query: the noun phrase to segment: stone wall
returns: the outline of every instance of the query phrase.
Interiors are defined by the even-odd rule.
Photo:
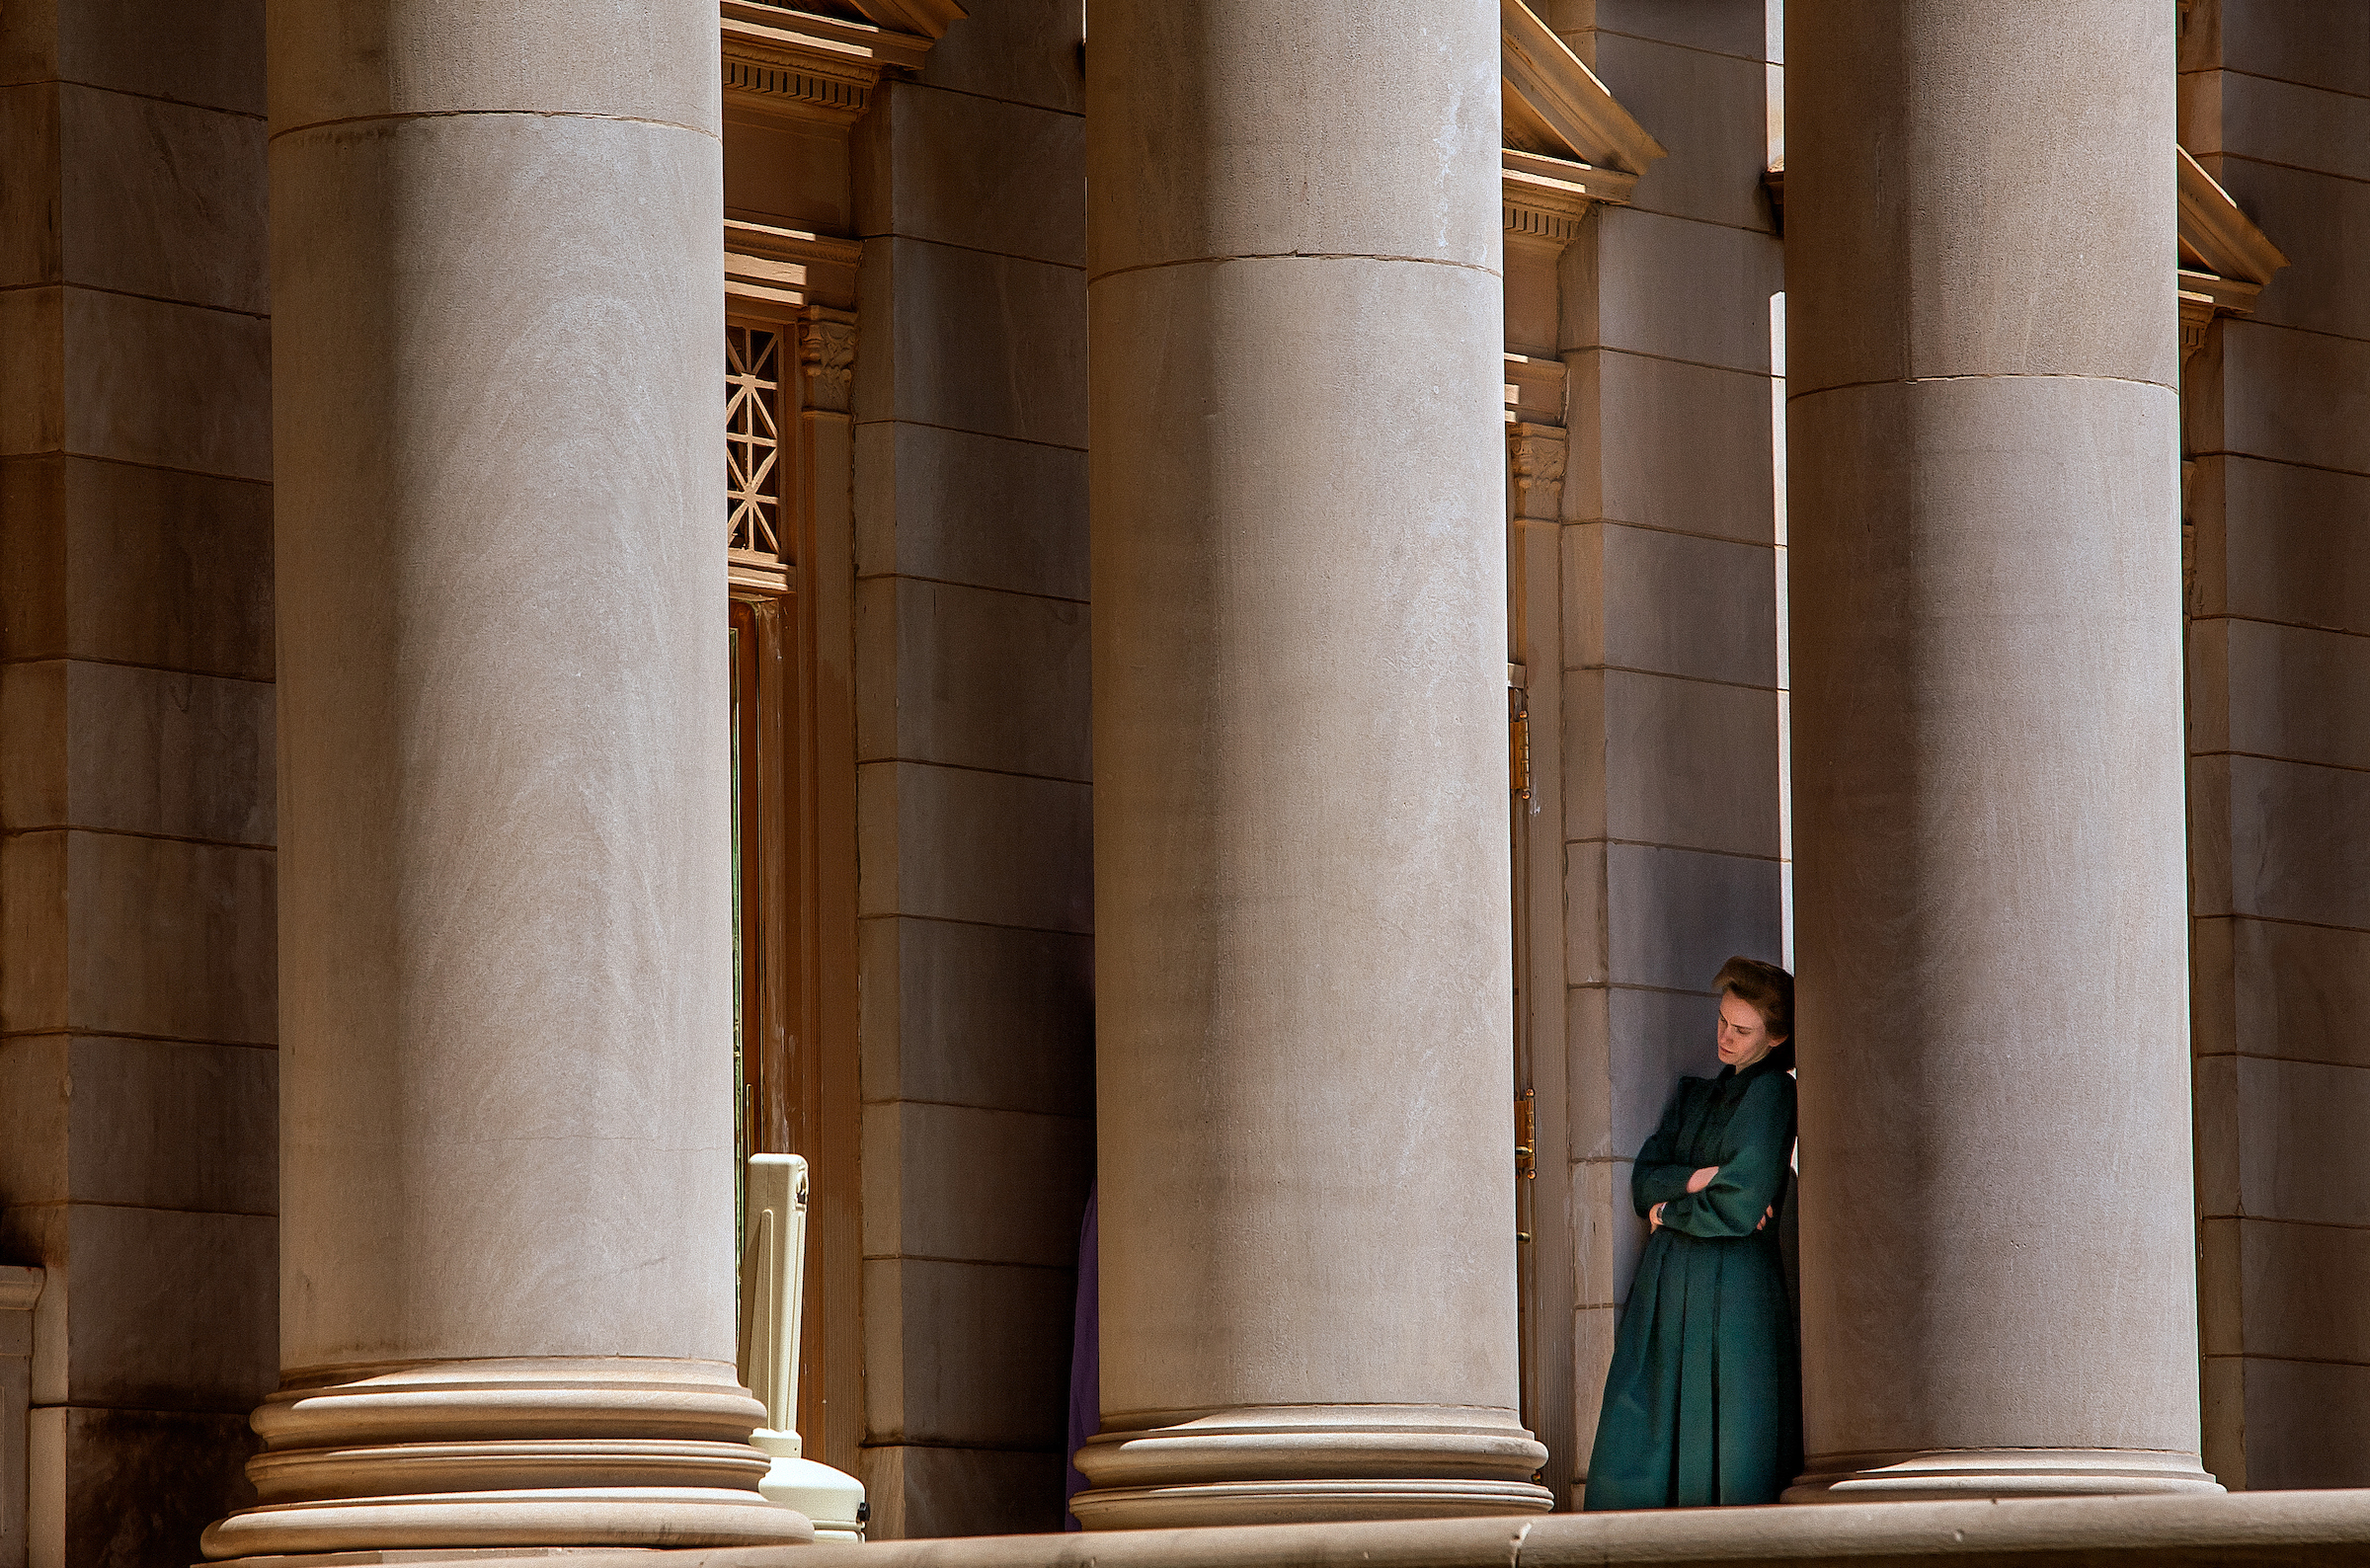
[[[148,0],[56,0],[0,14],[0,157],[9,169],[0,246],[0,1260],[45,1265],[33,1374],[31,1560],[35,1565],[169,1565],[195,1560],[199,1528],[242,1499],[247,1411],[276,1381],[276,1172],[273,585],[262,0],[191,6]]]
[[[1561,756],[1568,934],[1568,1221],[1575,1234],[1576,1278],[1542,1285],[1542,1300],[1565,1289],[1573,1306],[1570,1424],[1550,1440],[1555,1480],[1584,1473],[1617,1320],[1645,1234],[1628,1199],[1629,1164],[1683,1072],[1714,1072],[1712,975],[1732,953],[1778,960],[1782,942],[1771,296],[1782,287],[1782,254],[1761,179],[1767,156],[1768,32],[1761,4],[1672,5],[1665,0],[1558,0],[1544,17],[1669,153],[1639,180],[1629,207],[1602,207],[1565,253],[1561,355],[1568,368],[1569,458],[1564,493]],[[1535,752],[1553,739],[1535,699]]]
[[[867,1437],[864,1468],[876,1538],[1060,1529],[1076,1236],[1093,1165],[1082,70],[1079,0],[976,0],[932,49],[919,81],[886,84],[856,134],[856,214],[864,255],[856,389],[857,670]]]
[[[2194,0],[2182,9],[2180,139],[2292,262],[2263,288],[2252,319],[2219,321],[2185,370],[2193,557],[2189,642],[2196,1080],[2207,1465],[2233,1488],[2355,1486],[2370,1480],[2370,1322],[2354,1307],[2370,1270],[2370,1173],[2359,1131],[2370,1116],[2370,1052],[2359,1027],[2370,1011],[2370,13],[2352,0]]]

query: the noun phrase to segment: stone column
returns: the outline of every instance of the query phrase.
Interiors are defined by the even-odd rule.
[[[249,1467],[262,1503],[207,1532],[212,1556],[402,1547],[765,1542],[808,1538],[808,1522],[757,1497],[766,1460],[746,1442],[763,1412],[734,1376],[727,652],[720,432],[722,224],[716,18],[688,0],[565,0],[494,8],[455,0],[332,0],[274,7],[270,41],[282,841],[279,955],[283,1062],[282,1386],[253,1417],[269,1448]]]
[[[2156,0],[2089,0],[2049,7],[1958,0],[1796,0],[1788,9],[1789,463],[1807,1474],[1788,1496],[1803,1501],[2215,1489],[2200,1467],[2188,1091],[2176,422],[2172,16]]]
[[[1549,1506],[1530,1478],[1545,1453],[1519,1425],[1512,1166],[1497,7],[1477,1],[1098,0],[1088,57],[1089,304],[1103,1431],[1078,1461],[1093,1483],[1075,1510],[1092,1528],[1515,1512]]]

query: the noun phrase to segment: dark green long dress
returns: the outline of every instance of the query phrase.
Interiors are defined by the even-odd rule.
[[[1662,1224],[1647,1241],[1620,1322],[1586,1483],[1585,1506],[1589,1511],[1775,1502],[1800,1469],[1802,1443],[1797,1334],[1786,1290],[1777,1222],[1756,1230],[1767,1210],[1782,1210],[1795,1135],[1795,1085],[1777,1052],[1741,1071],[1725,1066],[1713,1080],[1684,1077],[1656,1133],[1644,1143],[1633,1169],[1632,1199],[1640,1215],[1664,1203]],[[1689,1195],[1685,1187],[1693,1171],[1711,1164],[1721,1171],[1702,1193]]]

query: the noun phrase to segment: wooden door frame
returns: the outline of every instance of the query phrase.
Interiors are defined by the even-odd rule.
[[[727,277],[726,325],[776,332],[779,562],[729,550],[733,620],[750,635],[738,656],[755,697],[742,717],[745,953],[743,1006],[750,1151],[799,1153],[809,1160],[812,1184],[797,1423],[808,1454],[852,1474],[863,1440],[858,1049],[856,999],[855,774],[852,675],[852,424],[847,405],[854,317]]]

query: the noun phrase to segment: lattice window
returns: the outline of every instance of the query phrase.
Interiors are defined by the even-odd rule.
[[[781,334],[764,328],[728,324],[726,332],[726,400],[729,547],[776,558],[781,558],[777,411],[781,377]]]

